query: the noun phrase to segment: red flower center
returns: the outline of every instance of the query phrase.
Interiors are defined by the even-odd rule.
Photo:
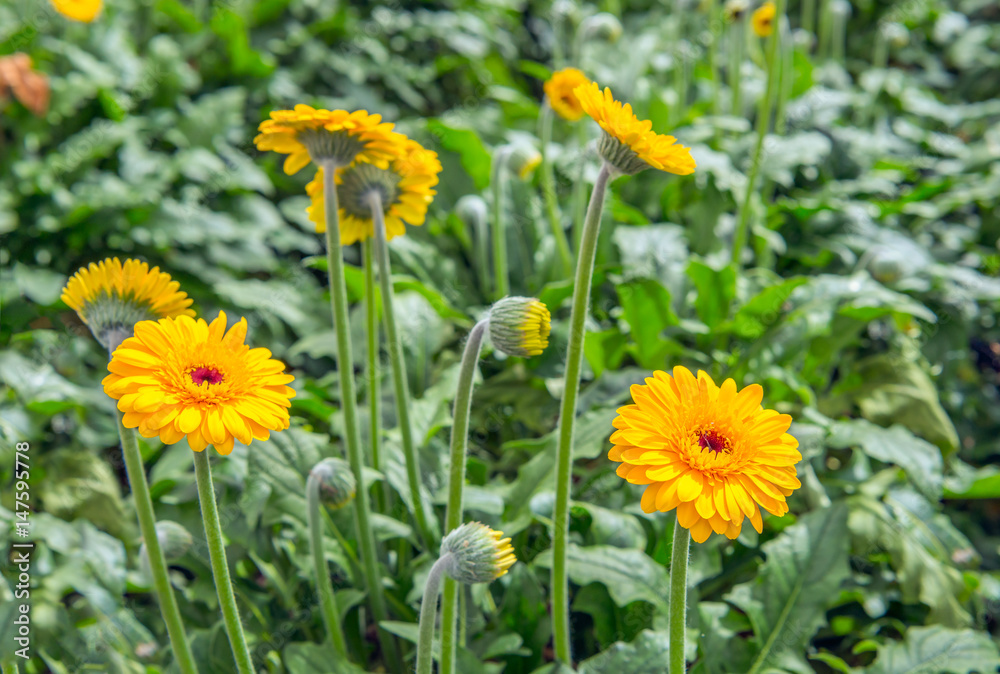
[[[708,449],[717,453],[729,450],[729,440],[715,431],[710,430],[701,432],[698,442],[699,446],[704,449]]]
[[[216,384],[223,382],[223,375],[216,369],[205,367],[198,367],[190,372],[189,374],[193,382],[199,386],[205,383]]]

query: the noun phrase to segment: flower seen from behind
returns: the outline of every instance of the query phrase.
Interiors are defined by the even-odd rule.
[[[688,175],[695,171],[695,163],[689,148],[679,145],[674,137],[655,133],[652,129],[652,121],[640,120],[633,114],[631,106],[615,100],[609,88],[605,88],[602,92],[596,83],[592,82],[574,89],[584,111],[599,124],[603,132],[598,148],[601,156],[619,172],[630,175],[649,168],[653,168],[680,175]]]
[[[284,373],[284,364],[271,358],[270,350],[244,345],[248,324],[243,318],[226,332],[227,316],[221,312],[211,324],[185,316],[138,323],[135,327],[135,336],[125,340],[114,352],[108,367],[110,374],[102,381],[106,394],[117,400],[126,428],[137,428],[145,438],[159,437],[165,444],[173,444],[185,437],[193,450],[201,452],[210,444],[223,456],[231,453],[235,439],[248,446],[252,439],[267,440],[270,432],[288,428],[290,400],[296,392],[287,385],[294,377]]]
[[[406,225],[419,226],[425,222],[428,207],[436,193],[433,187],[437,185],[442,167],[436,152],[423,148],[419,143],[396,133],[401,139],[397,151],[388,161],[382,160],[369,163],[357,162],[335,173],[340,212],[341,245],[348,245],[374,236],[374,224],[368,197],[374,190],[379,193],[385,217],[387,240],[405,234]],[[326,230],[322,167],[306,188],[312,202],[306,213],[321,234]]]
[[[58,13],[67,18],[75,21],[88,23],[93,21],[100,12],[103,4],[103,0],[51,0],[54,8]]]
[[[576,87],[590,83],[590,81],[583,72],[575,68],[565,68],[554,73],[544,84],[544,91],[553,110],[564,119],[571,121],[577,121],[583,116],[584,111],[575,91]]]
[[[767,37],[771,35],[773,28],[773,24],[776,11],[775,4],[770,1],[766,2],[753,12],[751,19],[753,30],[758,37]]]
[[[659,370],[631,390],[634,403],[618,409],[609,460],[620,462],[616,474],[633,484],[647,485],[640,504],[644,512],[677,510],[678,524],[690,530],[695,541],[704,542],[713,531],[733,539],[739,535],[744,519],[749,520],[758,533],[762,531],[762,509],[779,516],[789,511],[785,498],[801,485],[796,476],[796,464],[802,459],[797,440],[787,433],[792,421],[791,416],[760,407],[764,390],[756,383],[739,390],[731,378],[718,387],[706,373],[699,370],[697,378],[686,368],[674,367],[673,376]]]

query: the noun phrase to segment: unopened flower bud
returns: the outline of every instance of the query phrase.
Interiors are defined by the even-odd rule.
[[[507,297],[496,302],[490,310],[489,321],[490,338],[495,348],[510,356],[530,357],[541,354],[548,345],[548,339],[551,328],[551,315],[545,304],[534,298],[520,297]]]
[[[520,179],[524,180],[530,176],[537,166],[541,163],[542,157],[539,151],[535,148],[526,144],[518,144],[513,146],[509,152],[507,160],[510,170],[514,172]]]
[[[749,4],[748,0],[727,0],[722,11],[727,22],[733,22],[742,18],[749,8]]]
[[[488,208],[486,202],[479,195],[465,195],[458,200],[455,207],[455,212],[459,219],[469,228],[475,231],[487,220],[488,214]]]
[[[883,37],[892,47],[899,48],[906,46],[909,42],[909,31],[901,24],[897,22],[885,22],[881,28]]]
[[[441,545],[441,556],[451,555],[451,562],[447,569],[448,575],[459,582],[470,584],[491,582],[504,575],[516,560],[509,538],[503,538],[503,533],[478,522],[469,522],[455,529],[444,538]]]
[[[320,502],[331,509],[338,509],[343,507],[353,500],[356,494],[356,481],[348,463],[338,458],[326,458],[316,464],[311,471],[311,476],[318,480]]]
[[[619,20],[613,15],[607,12],[600,12],[583,20],[580,29],[585,40],[594,39],[598,39],[612,43],[616,42],[622,33],[622,26]]]

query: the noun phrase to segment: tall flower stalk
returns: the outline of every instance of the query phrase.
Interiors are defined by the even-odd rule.
[[[687,573],[690,539],[690,532],[679,524],[675,523],[672,547],[669,588],[669,597],[670,601],[668,633],[669,645],[669,674],[682,674],[686,673],[685,646]]]
[[[554,114],[547,97],[542,104],[539,119],[539,136],[541,144],[541,154],[542,158],[541,169],[543,196],[552,235],[555,243],[558,261],[558,278],[564,278],[570,274],[572,269],[572,257],[567,236],[562,224],[561,216],[559,210],[554,177],[554,171],[549,151],[551,140]]]
[[[368,441],[370,446],[372,468],[379,472],[383,472],[381,445],[381,380],[379,364],[379,327],[376,297],[374,251],[371,239],[361,241],[364,261],[366,336],[366,371],[369,423]],[[391,505],[390,490],[387,481],[383,479],[376,493],[376,507],[379,512],[386,513]]]
[[[508,146],[501,146],[495,150],[492,158],[491,173],[492,207],[492,244],[494,281],[493,279],[494,298],[498,299],[507,295],[510,289],[508,264],[506,224],[503,199],[507,180],[506,163],[512,148]]]
[[[675,138],[654,133],[632,113],[631,107],[614,100],[610,90],[601,91],[595,83],[579,86],[575,91],[585,112],[601,125],[602,133],[598,148],[603,161],[588,206],[578,254],[570,321],[563,394],[560,410],[556,464],[556,482],[552,577],[552,605],[555,652],[556,659],[568,665],[571,661],[567,564],[569,509],[574,431],[583,355],[584,335],[600,225],[608,183],[614,175],[633,175],[651,167],[681,175],[691,174],[696,167],[688,148],[676,144]]]

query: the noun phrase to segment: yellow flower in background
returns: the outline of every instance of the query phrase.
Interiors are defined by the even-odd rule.
[[[180,284],[157,267],[150,269],[148,263],[128,258],[123,264],[116,256],[82,268],[69,279],[61,294],[62,301],[75,311],[103,345],[108,346],[108,337],[112,331],[121,331],[121,338],[131,335],[133,326],[138,322],[151,319],[180,316],[194,317],[195,312],[189,308],[193,301],[185,292],[179,290]]]
[[[479,522],[468,522],[453,530],[441,541],[441,556],[452,555],[447,571],[448,575],[460,582],[470,584],[491,582],[503,576],[517,560],[510,539],[503,537],[503,532],[495,530]]]
[[[114,352],[108,367],[110,374],[102,381],[106,394],[117,400],[126,428],[137,428],[145,438],[159,437],[164,444],[173,444],[186,437],[193,451],[202,451],[211,443],[220,454],[228,455],[234,447],[234,439],[248,446],[252,439],[267,440],[270,432],[288,428],[290,400],[296,392],[286,385],[295,379],[284,371],[284,364],[271,358],[270,350],[245,346],[247,323],[245,317],[226,332],[227,316],[221,312],[211,324],[185,316],[138,323],[135,327],[135,336],[125,340]]]
[[[768,1],[753,12],[751,19],[752,26],[755,34],[761,37],[767,37],[771,35],[773,28],[773,24],[776,11],[775,3]]]
[[[648,485],[640,502],[644,512],[677,510],[678,524],[690,530],[695,541],[704,542],[713,531],[733,539],[739,535],[744,519],[748,519],[759,534],[762,530],[761,509],[780,516],[789,511],[785,498],[801,485],[796,476],[796,464],[802,460],[797,440],[787,433],[793,418],[761,407],[763,389],[755,383],[739,391],[731,378],[718,387],[703,370],[696,377],[684,367],[675,367],[672,376],[659,370],[631,390],[634,403],[618,409],[609,460],[620,462],[616,474],[633,484]]]
[[[355,111],[315,109],[307,105],[299,104],[292,110],[271,111],[269,119],[259,124],[259,134],[253,139],[259,151],[271,150],[288,155],[284,164],[286,174],[293,175],[312,161],[332,160],[338,166],[345,166],[354,161],[371,162],[388,159],[396,155],[401,137],[392,131],[394,124],[382,122],[381,114],[370,114],[364,110]]]
[[[103,4],[102,0],[52,0],[52,5],[57,12],[65,17],[76,21],[88,23],[93,21],[100,12]]]
[[[357,162],[335,173],[340,211],[341,245],[348,245],[374,236],[374,225],[367,197],[374,189],[380,193],[384,211],[387,240],[405,234],[406,225],[419,226],[425,222],[428,207],[436,193],[433,187],[437,185],[442,167],[436,152],[423,148],[419,143],[399,134],[400,139],[397,152],[389,161],[381,160],[369,163]],[[305,188],[312,201],[306,212],[320,234],[326,231],[325,200],[323,193],[323,168]]]
[[[596,83],[591,83],[575,88],[575,93],[586,113],[597,122],[604,132],[598,147],[601,157],[622,173],[631,175],[648,168],[653,168],[680,175],[688,175],[695,171],[695,163],[689,148],[679,145],[674,137],[655,133],[651,130],[652,121],[640,120],[633,114],[631,106],[615,100],[609,87],[602,92]]]
[[[575,92],[576,87],[590,83],[590,81],[583,72],[575,68],[565,68],[554,73],[544,84],[544,91],[553,110],[563,118],[570,121],[577,121],[583,116],[584,111]]]
[[[551,317],[546,305],[537,299],[525,297],[507,297],[496,302],[490,310],[489,321],[490,338],[495,348],[511,356],[529,357],[541,354],[547,346],[551,328]]]

